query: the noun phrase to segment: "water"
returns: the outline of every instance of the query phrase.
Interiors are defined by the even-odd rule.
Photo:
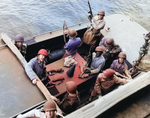
[[[0,0],[0,33],[6,33],[13,39],[16,34],[21,34],[26,38],[24,39],[29,39],[34,36],[40,34],[52,31],[59,29],[61,29],[63,25],[63,21],[65,20],[68,26],[70,26],[79,23],[88,21],[88,17],[87,19],[88,13],[87,13],[89,10],[87,0]],[[106,16],[109,15],[119,13],[119,14],[123,14],[130,17],[134,20],[136,21],[148,30],[150,30],[150,0],[134,0],[130,1],[120,0],[90,0],[91,5],[92,9],[94,15],[97,14],[98,10],[102,9],[106,11]]]

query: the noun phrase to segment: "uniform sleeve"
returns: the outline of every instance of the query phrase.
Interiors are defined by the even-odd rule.
[[[38,110],[32,110],[28,112],[27,113],[18,115],[17,118],[21,118],[34,117],[39,117],[40,111]]]
[[[25,70],[29,78],[32,80],[38,77],[34,71],[33,68],[34,68],[35,60],[36,59],[31,59],[25,66]]]
[[[98,68],[91,70],[91,72],[92,74],[97,73],[104,67],[105,63],[105,61],[99,65]]]
[[[118,77],[114,75],[114,79],[116,83],[125,84],[127,83],[126,79],[123,79]]]
[[[98,30],[99,29],[103,29],[105,25],[105,21],[95,21],[91,24],[94,24],[92,25],[94,29]]]
[[[99,46],[104,46],[105,38],[106,37],[102,38],[102,39],[99,44]]]
[[[110,50],[110,53],[115,53],[123,51],[122,50],[119,45],[119,48],[117,45],[115,48],[114,46],[114,50],[113,48],[111,52]]]
[[[97,93],[101,94],[100,79],[101,75],[102,74],[99,74],[95,83],[94,89],[98,92]]]
[[[112,69],[114,69],[114,60],[110,67]]]

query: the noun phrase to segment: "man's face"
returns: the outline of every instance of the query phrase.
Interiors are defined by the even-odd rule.
[[[124,58],[119,58],[118,61],[119,59],[119,63],[123,63],[124,62]]]
[[[42,61],[40,62],[44,61],[45,57],[45,55],[41,54],[39,55],[37,56],[39,57],[37,57],[39,61]]]
[[[20,49],[22,47],[23,43],[21,42],[16,42],[16,44]]]
[[[100,14],[98,14],[98,19],[101,20],[102,20],[104,16]]]
[[[54,109],[53,111],[45,111],[46,118],[54,118],[55,114],[55,113]]]

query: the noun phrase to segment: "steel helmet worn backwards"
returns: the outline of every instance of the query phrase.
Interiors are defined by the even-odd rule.
[[[66,88],[68,92],[72,94],[76,93],[77,86],[75,82],[73,81],[68,81],[66,84]]]
[[[105,47],[101,46],[97,46],[95,50],[95,51],[99,51],[103,52],[107,49]]]
[[[55,103],[51,100],[49,100],[45,102],[44,107],[44,111],[56,111],[56,107]]]
[[[105,16],[105,11],[104,10],[100,10],[99,9],[98,14],[101,15]]]
[[[19,34],[20,35],[16,35],[15,38],[15,42],[22,42],[23,44],[24,40],[24,37],[23,36]]]
[[[118,56],[120,58],[126,59],[126,54],[124,52],[120,52]]]
[[[77,32],[75,30],[71,29],[69,29],[68,33],[70,37],[74,37],[77,36]]]
[[[47,50],[43,49],[40,49],[38,53],[38,55],[41,54],[47,56],[48,54]]]
[[[104,76],[106,76],[106,78],[110,78],[114,76],[112,75],[114,75],[116,71],[115,71],[111,69],[107,69],[103,71]]]
[[[114,39],[109,37],[106,37],[106,44],[108,45],[112,45],[114,43]]]

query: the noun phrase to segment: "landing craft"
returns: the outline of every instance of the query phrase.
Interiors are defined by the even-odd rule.
[[[32,83],[26,74],[24,68],[25,64],[32,58],[36,56],[39,49],[43,48],[45,49],[49,49],[51,52],[49,56],[50,58],[50,64],[60,61],[64,53],[63,47],[65,44],[63,34],[63,30],[61,29],[56,31],[50,32],[36,36],[26,41],[26,44],[28,44],[26,59],[24,58],[13,44],[10,38],[5,34],[1,33],[0,48],[1,55],[0,62],[0,70],[1,74],[0,91],[1,91],[0,98],[0,117],[10,117],[15,118],[19,114],[23,114],[33,109],[42,107],[46,100],[50,99],[51,94],[61,99],[66,91],[64,87],[65,82],[70,80],[68,78],[58,85],[50,88],[46,88],[39,79],[37,86],[32,84]],[[104,96],[86,105],[83,105],[88,99],[91,85],[95,83],[96,76],[82,79],[78,78],[73,80],[78,84],[78,89],[81,99],[81,103],[83,107],[79,108],[75,111],[67,115],[66,118],[81,118],[83,117],[90,118],[98,116],[111,107],[127,97],[131,95],[150,84],[150,72],[141,72],[137,73],[131,82],[127,84],[120,87]],[[107,23],[102,33],[105,36],[109,36],[114,38],[116,43],[120,45],[123,50],[127,55],[127,59],[130,64],[135,60],[139,58],[139,51],[141,46],[145,43],[143,35],[149,32],[146,30],[130,18],[119,14],[114,15],[106,16],[105,19],[106,23]],[[80,24],[69,27],[69,29],[75,29],[78,33],[78,37],[82,37],[87,28],[90,22],[86,22]],[[90,50],[84,45],[79,48],[77,57],[80,58],[78,62],[85,61],[82,57],[86,51]],[[76,76],[76,74],[73,75]]]

